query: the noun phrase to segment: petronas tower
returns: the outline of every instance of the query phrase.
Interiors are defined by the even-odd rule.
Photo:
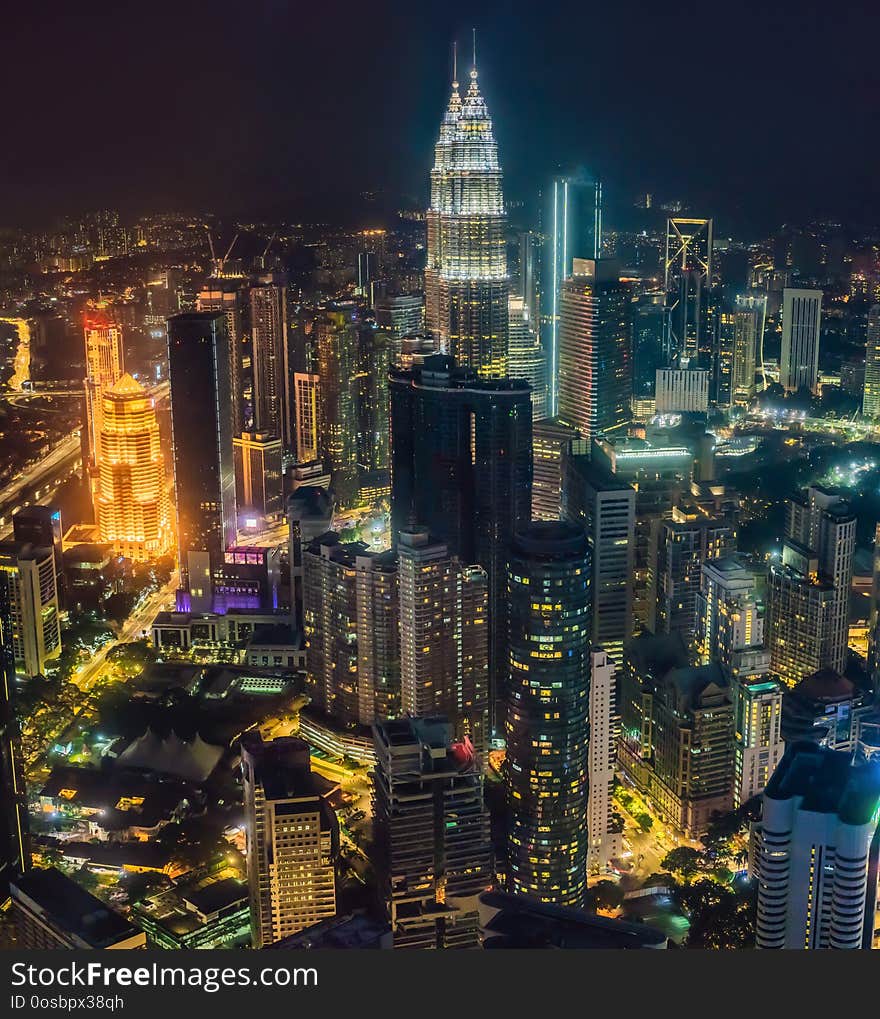
[[[509,283],[507,273],[505,238],[506,218],[503,205],[502,175],[492,123],[478,84],[477,68],[474,64],[466,94],[462,100],[458,80],[453,80],[450,100],[442,121],[431,176],[431,201],[427,216],[428,255],[425,276],[427,328],[439,338],[441,349],[485,377],[499,377],[507,374],[508,306]]]

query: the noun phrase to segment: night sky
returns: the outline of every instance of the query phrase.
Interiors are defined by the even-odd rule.
[[[355,208],[364,189],[424,199],[436,128],[449,91],[451,39],[457,36],[469,62],[470,27],[477,26],[480,78],[495,122],[509,198],[529,198],[558,164],[587,166],[601,174],[610,197],[623,206],[647,188],[659,199],[681,198],[697,213],[715,215],[722,233],[760,229],[821,214],[869,224],[880,223],[880,60],[880,5],[789,0],[695,3],[519,2],[476,4],[256,0],[84,3],[23,5],[6,13],[0,74],[2,158],[0,162],[0,225],[44,224],[57,215],[106,206],[134,214],[167,208],[235,213],[339,211]]]

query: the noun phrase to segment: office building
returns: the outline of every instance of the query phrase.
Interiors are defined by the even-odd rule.
[[[737,809],[762,792],[781,760],[785,747],[781,730],[783,695],[783,688],[778,679],[765,673],[756,675],[734,674],[731,679],[731,694],[734,708],[735,730],[733,804]]]
[[[309,746],[293,736],[264,741],[258,731],[251,729],[240,738],[247,840],[247,867],[251,911],[252,945],[258,949],[336,915],[336,889],[335,870],[339,847],[338,823],[329,798],[338,787],[311,770]]]
[[[233,438],[233,455],[236,486],[236,505],[238,516],[238,528],[247,531],[261,530],[268,522],[279,518],[282,510],[282,440],[276,436],[265,432],[245,432]]]
[[[668,332],[666,344],[667,364],[679,359],[696,360],[709,344],[711,291],[712,283],[713,224],[711,219],[670,218],[667,222],[666,243],[664,262],[664,287],[666,295],[667,325]]]
[[[773,670],[790,686],[824,668],[844,673],[847,657],[849,602],[856,534],[856,517],[848,503],[834,492],[811,486],[803,496],[788,502],[786,528],[781,558],[772,562],[768,579],[767,637]]]
[[[162,441],[153,400],[141,384],[126,373],[112,386],[104,392],[98,466],[98,483],[95,509],[100,541],[112,545],[115,555],[141,562],[152,560],[171,553],[174,544]]]
[[[488,703],[488,583],[485,571],[478,567],[463,567],[450,553],[446,544],[432,539],[426,530],[413,528],[401,532],[397,548],[399,557],[401,711],[414,717],[441,714],[448,718],[458,739],[468,738],[481,754],[487,747]]]
[[[8,575],[0,569],[0,903],[6,903],[10,893],[10,882],[30,866],[30,849],[28,827],[28,804],[19,737],[19,726],[13,703],[15,687],[15,658],[12,613],[12,593]]]
[[[357,410],[359,337],[357,308],[352,305],[339,305],[328,309],[319,316],[314,329],[316,336],[318,373],[320,380],[320,438],[323,446],[322,456],[331,474],[333,488],[337,501],[343,509],[358,504],[358,431]]]
[[[281,275],[270,273],[261,276],[249,289],[249,304],[252,347],[253,394],[255,430],[270,434],[281,439],[285,448],[292,448],[293,440],[289,410],[290,402],[290,371],[288,362],[287,325],[287,282]]]
[[[146,948],[146,935],[55,867],[45,869],[34,869],[14,879],[10,887],[13,919],[17,936],[17,948],[26,951],[51,949],[84,950],[125,950]]]
[[[699,660],[704,664],[715,661],[728,668],[732,668],[736,652],[763,647],[765,614],[763,600],[758,589],[758,578],[753,565],[745,556],[735,554],[705,561],[702,566],[699,592],[697,596],[697,622],[696,643]]]
[[[643,633],[627,646],[621,680],[621,736],[618,761],[627,778],[649,799],[660,817],[694,838],[704,834],[714,813],[730,811],[733,800],[734,757],[734,714],[729,681],[721,667],[714,663],[695,667],[688,665],[690,655],[680,632],[655,635]]]
[[[805,388],[814,394],[818,394],[818,373],[822,299],[823,295],[821,290],[807,290],[786,287],[783,292],[781,353],[780,358],[780,382],[787,393]]]
[[[875,304],[869,310],[867,324],[864,392],[862,404],[862,412],[865,417],[872,419],[880,418],[880,304]]]
[[[756,947],[763,949],[869,949],[872,944],[877,892],[878,840],[876,835],[880,802],[880,767],[875,763],[853,766],[848,754],[837,753],[808,744],[790,746],[763,793],[762,818],[755,832],[754,875],[758,884]]]
[[[294,449],[297,464],[312,463],[320,459],[322,449],[320,430],[321,413],[320,398],[320,377],[316,374],[297,372],[293,376],[294,394],[294,415],[295,419],[294,434]]]
[[[470,71],[470,83],[463,99],[460,94],[458,81],[453,79],[451,97],[440,127],[430,185],[431,195],[427,218],[427,263],[425,271],[426,323],[428,331],[438,337],[441,350],[485,378],[506,376],[507,368],[509,279],[507,275],[505,231],[506,221],[502,190],[502,175],[492,123],[478,85],[476,65]]]
[[[583,529],[567,522],[535,521],[518,531],[512,543],[508,571],[510,610],[510,671],[506,693],[506,756],[503,768],[508,808],[507,855],[508,891],[558,905],[583,906],[586,887],[588,839],[586,823],[588,794],[588,720],[590,669],[591,568],[587,539]]]
[[[370,725],[377,719],[391,718],[401,714],[401,609],[398,561],[392,550],[377,554],[355,555],[355,607],[357,650],[357,718],[362,725]]]
[[[207,280],[197,295],[196,308],[198,312],[210,312],[221,313],[226,321],[228,342],[225,349],[226,365],[226,375],[228,379],[230,431],[233,435],[239,434],[248,424],[252,424],[254,419],[252,370],[248,372],[249,378],[245,379],[245,361],[250,359],[251,346],[250,337],[246,335],[245,322],[247,315],[247,295],[243,279],[239,277],[223,277],[215,275]]]
[[[103,306],[87,314],[84,325],[86,376],[84,383],[86,416],[85,425],[91,469],[96,467],[99,456],[104,394],[121,378],[124,370],[124,357],[123,336],[121,327]]]
[[[532,518],[539,520],[559,520],[561,515],[563,468],[565,458],[572,449],[589,449],[588,444],[581,440],[577,431],[559,423],[556,419],[547,419],[533,422]]]
[[[533,421],[537,422],[547,417],[548,397],[547,372],[546,358],[530,313],[523,299],[518,297],[510,297],[509,305],[508,376],[514,379],[523,379],[528,382],[531,388],[532,410]]]
[[[425,327],[425,298],[420,294],[402,294],[379,298],[375,304],[375,316],[377,326],[388,335],[392,350],[393,362],[397,362],[403,349],[403,338],[423,334]]]
[[[656,370],[655,395],[656,414],[687,413],[706,413],[708,409],[711,371],[699,368],[662,368]]]
[[[575,258],[571,275],[561,283],[558,302],[558,416],[561,423],[576,429],[588,440],[599,433],[620,427],[630,419],[632,391],[632,368],[630,342],[630,295],[627,285],[620,280],[620,263],[613,259],[587,259]]]
[[[468,740],[456,741],[446,718],[435,716],[376,722],[373,732],[376,757],[373,812],[376,867],[395,949],[454,949],[479,948],[477,898],[492,882],[491,848],[488,811],[484,803],[481,760]]]
[[[602,190],[600,181],[590,179],[581,173],[554,177],[549,191],[551,205],[547,221],[550,235],[547,244],[545,269],[549,296],[547,340],[550,381],[550,402],[547,415],[554,416],[559,414],[558,391],[559,363],[560,293],[564,281],[573,273],[573,259],[600,259],[602,255]]]
[[[218,557],[236,541],[235,475],[234,470],[232,416],[224,411],[233,405],[229,370],[229,336],[226,316],[218,311],[177,314],[168,320],[168,345],[174,474],[181,587],[188,591],[193,611],[211,611],[210,573],[211,557]]]
[[[666,365],[665,345],[666,331],[666,314],[663,293],[647,293],[636,297],[631,309],[633,396],[633,415],[639,419],[648,418],[654,414],[656,379],[656,370]]]
[[[55,557],[56,581],[60,605],[64,606],[65,585],[63,552],[63,528],[60,508],[49,505],[31,504],[16,511],[12,516],[13,537],[16,542],[30,544],[37,547],[53,547]]]
[[[137,925],[146,933],[148,948],[169,950],[247,948],[251,943],[251,922],[248,885],[236,878],[219,876],[215,878],[185,878],[168,888],[160,888],[133,904],[132,915]]]
[[[756,371],[763,366],[763,340],[766,318],[766,294],[759,297],[749,296],[736,296],[733,314],[733,328],[731,386],[731,401],[735,406],[749,406],[756,393]]]
[[[56,581],[56,569],[53,548],[9,541],[0,543],[0,573],[4,573],[9,589],[9,608],[11,616],[11,635],[16,674],[25,678],[45,675],[47,664],[61,654],[60,614]]]
[[[516,528],[531,519],[532,431],[530,392],[526,383],[508,380],[480,380],[472,369],[457,368],[451,357],[431,355],[419,366],[391,371],[391,424],[392,434],[391,513],[392,535],[396,535],[415,521],[448,546],[463,564],[477,564],[487,572],[489,585],[490,720],[507,667],[506,580],[507,546]]]
[[[563,494],[562,518],[584,529],[588,537],[592,568],[592,621],[591,640],[594,646],[601,647],[616,666],[621,664],[624,644],[633,635],[633,593],[632,580],[635,551],[635,489],[599,464],[593,463],[587,455],[569,455],[566,460]]]
[[[623,833],[615,829],[612,805],[612,791],[615,775],[618,730],[617,701],[615,675],[617,666],[600,647],[590,653],[590,669],[587,830],[589,838],[588,853],[588,872],[593,873],[604,873],[612,862],[623,850]]]

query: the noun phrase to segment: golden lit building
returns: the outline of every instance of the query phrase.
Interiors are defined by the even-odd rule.
[[[143,386],[128,374],[124,374],[104,395],[102,403],[102,422],[98,461],[99,474],[96,503],[96,514],[101,540],[112,544],[116,554],[138,561],[153,559],[169,553],[173,544],[160,433],[152,399]]]
[[[86,367],[85,389],[86,405],[86,423],[90,455],[93,466],[99,458],[103,400],[103,395],[121,379],[124,368],[122,328],[108,316],[101,305],[86,316],[84,327]]]

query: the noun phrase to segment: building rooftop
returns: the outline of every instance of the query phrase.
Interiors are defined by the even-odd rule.
[[[771,777],[764,795],[775,800],[800,798],[800,809],[816,813],[836,814],[842,822],[853,825],[864,825],[870,822],[880,807],[880,762],[852,765],[850,753],[832,751],[809,742],[797,742],[788,746],[782,760]]]
[[[15,880],[12,886],[14,899],[29,899],[44,913],[51,923],[64,933],[70,935],[94,949],[103,949],[138,935],[138,930],[98,899],[56,868],[31,870]]]

